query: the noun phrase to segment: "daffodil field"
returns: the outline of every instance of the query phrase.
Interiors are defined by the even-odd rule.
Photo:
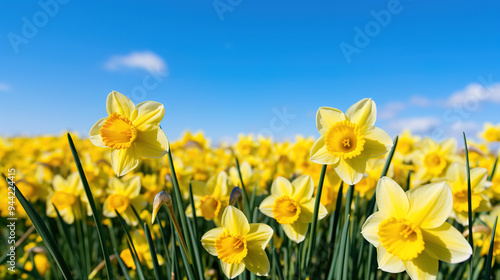
[[[500,197],[500,174],[496,174],[498,152],[493,149],[500,138],[500,127],[486,123],[479,142],[472,141],[474,135],[451,135],[443,141],[417,136],[405,131],[393,139],[382,129],[376,126],[377,109],[374,101],[367,98],[355,103],[345,111],[329,107],[318,108],[316,120],[318,134],[315,138],[296,137],[295,141],[276,142],[263,136],[241,135],[236,143],[214,145],[201,133],[186,132],[180,140],[169,141],[160,126],[164,113],[163,105],[152,100],[136,104],[119,92],[111,92],[104,104],[108,113],[91,127],[88,136],[78,137],[72,133],[56,136],[0,138],[0,165],[4,179],[0,182],[1,248],[0,279],[249,279],[365,279],[500,279],[500,240],[496,228]]]

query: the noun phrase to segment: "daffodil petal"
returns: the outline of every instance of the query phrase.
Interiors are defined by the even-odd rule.
[[[137,130],[137,137],[133,143],[137,154],[143,157],[150,158],[159,158],[163,156],[168,152],[169,148],[169,143],[167,138],[163,130],[158,127],[151,127],[144,131]]]
[[[365,98],[352,105],[346,112],[345,114],[348,120],[356,124],[361,127],[373,126],[376,120],[376,115],[377,111],[375,103],[371,98]]]
[[[271,195],[267,197],[260,203],[259,210],[265,215],[269,217],[274,218],[273,208],[274,206],[275,200],[279,197],[272,195]]]
[[[106,148],[108,148],[102,140],[102,138],[100,134],[100,130],[103,124],[106,120],[108,118],[102,118],[94,124],[89,133],[89,138],[92,144],[99,147]]]
[[[59,190],[64,189],[66,185],[66,182],[61,175],[57,174],[56,174],[52,180],[53,189],[56,191]]]
[[[364,135],[365,139],[364,149],[362,153],[363,157],[370,158],[377,157],[385,153],[391,149],[393,145],[393,142],[389,135],[383,130],[377,127],[371,126],[367,130]]]
[[[449,263],[458,263],[467,260],[472,254],[472,249],[467,241],[460,232],[448,223],[446,221],[442,226],[431,229],[423,229],[422,232],[425,243],[425,249],[429,254],[431,256],[442,261]]]
[[[272,237],[274,232],[272,228],[269,226],[265,224],[261,223],[252,223],[254,224],[250,224],[250,230],[245,236],[245,238],[247,242],[247,246],[250,247],[254,247],[259,248],[263,251],[267,245]]]
[[[133,125],[140,131],[145,125],[158,125],[163,118],[165,110],[163,104],[153,101],[147,101],[139,103],[136,107],[137,113],[136,118],[132,120]]]
[[[282,224],[282,227],[284,231],[288,238],[297,243],[299,243],[303,241],[308,230],[308,227],[309,223],[304,223],[297,221],[292,224]]]
[[[120,177],[126,174],[137,167],[140,161],[139,157],[137,157],[133,148],[128,148],[130,149],[125,149],[113,150],[111,154],[111,165],[115,173]]]
[[[287,196],[292,197],[293,193],[294,193],[294,189],[292,185],[286,178],[279,176],[274,180],[272,185],[271,190],[272,195],[279,197],[283,196]]]
[[[79,192],[83,187],[80,177],[78,172],[72,172],[67,178],[68,189],[75,195],[79,193]]]
[[[207,193],[206,183],[204,182],[194,180],[190,182],[192,187],[193,196],[203,196],[208,194],[210,193]]]
[[[345,116],[343,112],[337,109],[328,107],[320,107],[317,112],[316,119],[316,123],[318,130],[321,135],[324,135],[332,125],[338,122],[343,121],[345,120]]]
[[[111,193],[123,193],[125,190],[125,186],[123,182],[119,179],[116,177],[110,177],[108,181],[108,191]]]
[[[377,260],[379,268],[383,271],[391,273],[399,273],[405,271],[405,267],[402,261],[397,257],[389,253],[381,246],[377,246]]]
[[[418,257],[410,261],[405,261],[403,262],[405,266],[407,272],[412,280],[435,280],[438,272],[438,264],[439,264],[438,260],[431,257],[424,251],[418,255]]]
[[[379,243],[378,226],[379,228],[380,223],[388,218],[387,213],[385,216],[383,212],[378,211],[371,215],[365,222],[362,228],[361,233],[366,240],[376,247],[378,247]]]
[[[481,192],[484,188],[485,183],[488,175],[488,171],[486,168],[480,167],[475,167],[477,168],[472,168],[470,171],[471,185],[473,189],[477,192]]]
[[[107,99],[106,108],[109,115],[111,115],[115,112],[128,119],[130,119],[132,113],[135,109],[135,107],[133,103],[129,98],[118,92],[114,91],[113,91],[108,95]]]
[[[295,200],[300,202],[301,201],[308,200],[313,197],[312,196],[314,191],[314,184],[311,176],[307,175],[302,175],[292,181],[292,184],[294,188],[294,193],[292,197]]]
[[[348,185],[353,185],[359,182],[363,177],[366,167],[366,160],[359,157],[349,159],[341,159],[335,164],[333,164],[333,167],[341,179]]]
[[[202,245],[208,253],[214,256],[218,256],[215,246],[215,242],[218,237],[223,233],[224,229],[223,227],[219,227],[210,230],[203,235],[201,239],[201,243]]]
[[[232,279],[236,277],[241,274],[244,270],[245,269],[245,265],[243,262],[238,264],[229,264],[221,261],[221,268],[224,274],[230,279]]]
[[[228,177],[226,171],[222,171],[218,173],[215,181],[211,182],[216,184],[213,187],[212,195],[216,198],[220,198],[223,196],[227,196],[228,194],[228,190],[227,183]]]
[[[456,139],[452,138],[450,138],[445,140],[440,144],[440,145],[442,152],[446,154],[452,154],[456,153],[457,147],[457,143]]]
[[[230,234],[237,235],[243,236],[247,234],[250,230],[250,226],[246,217],[243,212],[233,206],[227,206],[222,216],[222,221],[221,219],[222,226],[229,230]]]
[[[329,152],[327,150],[324,141],[324,136],[319,137],[316,141],[311,149],[310,154],[311,161],[312,161],[318,164],[334,164],[338,162],[339,158],[334,156]]]
[[[303,223],[311,223],[313,219],[313,215],[315,202],[316,201],[315,199],[311,199],[308,201],[300,204],[301,212],[299,217],[299,221]],[[327,209],[321,204],[319,206],[318,216],[318,220],[320,220],[324,218],[328,213]]]
[[[393,180],[387,177],[383,177],[378,181],[376,189],[376,200],[379,211],[382,215],[386,216],[402,218],[406,218],[407,213],[410,209],[410,204],[406,195],[402,188]]]
[[[129,198],[135,198],[139,196],[141,188],[141,181],[140,176],[136,175],[137,176],[133,176],[127,183],[127,184],[124,195],[128,197]]]
[[[450,215],[453,208],[453,197],[450,188],[443,182],[424,185],[416,188],[414,188],[407,192],[408,199],[410,202],[411,208],[408,214],[408,218],[414,223],[418,224],[422,228],[426,229],[440,227]]]
[[[449,166],[447,171],[446,174],[446,178],[448,181],[455,182],[463,182],[467,180],[464,176],[466,171],[466,167],[458,162],[454,162]],[[472,174],[472,169],[471,171],[471,176]],[[452,187],[454,186],[449,186]]]
[[[116,217],[116,212],[115,214],[114,210],[109,207],[109,197],[104,201],[103,206],[103,215],[106,217],[111,218]]]
[[[270,268],[270,263],[266,253],[265,253],[264,249],[256,248],[257,247],[251,248],[251,246],[248,250],[247,256],[243,260],[244,264],[247,269],[258,276],[267,276],[269,272]]]

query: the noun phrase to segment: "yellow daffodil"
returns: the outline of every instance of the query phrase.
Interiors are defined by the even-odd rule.
[[[453,210],[454,216],[462,225],[468,225],[468,187],[466,166],[456,162],[451,164],[447,171],[445,179],[446,183],[450,186],[453,196]],[[489,210],[491,206],[488,197],[485,192],[486,181],[487,177],[487,170],[484,168],[479,167],[470,169],[471,193],[471,210],[475,213]]]
[[[316,120],[317,127],[321,136],[315,143],[310,152],[311,160],[316,163],[321,164],[331,164],[340,177],[346,184],[351,185],[358,183],[362,178],[365,171],[367,159],[379,156],[385,153],[391,148],[393,144],[392,140],[386,132],[381,129],[374,126],[376,118],[376,104],[370,99],[363,99],[350,107],[345,114],[341,111],[337,109],[328,107],[322,107],[318,110]]]
[[[255,141],[254,143],[253,135],[251,134],[247,136],[241,134],[237,137],[239,137],[239,139],[235,146],[235,148],[238,154],[242,156],[247,156],[251,154],[255,149]]]
[[[192,183],[193,198],[197,217],[203,217],[207,220],[214,220],[215,224],[219,224],[225,209],[229,202],[230,191],[227,185],[227,180],[228,180],[226,172],[222,171],[217,175],[209,179],[209,180],[206,184],[202,182],[194,181]],[[186,214],[188,217],[192,217],[192,207],[189,205],[186,210]]]
[[[208,253],[219,258],[223,272],[228,278],[233,279],[242,273],[245,268],[259,276],[267,276],[270,269],[270,264],[265,249],[274,233],[271,227],[265,224],[259,223],[255,223],[249,224],[243,212],[232,206],[228,206],[224,211],[221,222],[221,227],[212,229],[205,233],[201,239],[202,246],[206,249]]]
[[[246,190],[250,196],[253,191],[254,187],[256,188],[256,194],[258,195],[267,194],[267,189],[258,184],[260,177],[258,172],[253,170],[250,164],[246,160],[240,164],[240,169],[242,178],[245,185]],[[238,186],[242,187],[241,186],[241,182],[238,169],[234,166],[229,169],[229,182],[232,187]]]
[[[146,262],[148,269],[153,269],[154,265],[150,251],[149,243],[148,243],[143,230],[135,230],[132,234],[132,240],[140,262],[142,263]],[[136,266],[131,253],[129,249],[125,249],[120,253],[120,257],[124,262],[127,266],[135,270]],[[157,254],[158,263],[160,266],[163,265],[164,261],[163,257],[159,254]]]
[[[491,180],[491,184],[490,188],[487,189],[487,192],[491,198],[493,198],[497,200],[500,200],[500,168],[497,167],[493,176]]]
[[[456,154],[457,150],[457,144],[456,140],[452,138],[445,140],[439,144],[430,138],[426,138],[422,141],[420,150],[415,151],[413,159],[418,167],[415,176],[415,184],[418,185],[429,182],[431,179],[443,177],[446,173],[447,169],[451,163],[456,161],[460,162],[463,160]]]
[[[476,231],[474,231],[474,227],[482,227],[477,230],[478,234],[481,238],[480,240],[476,240],[476,238],[473,238],[477,241],[478,246],[482,246],[480,254],[484,256],[488,254],[489,248],[491,243],[491,239],[492,231],[496,217],[500,215],[500,206],[496,206],[492,208],[489,214],[481,215],[480,219],[486,223],[487,227],[485,230],[482,225],[475,226],[473,227],[474,237],[476,237]],[[493,249],[493,253],[494,261],[499,262],[500,260],[500,234],[499,230],[500,228],[497,221],[497,228],[496,228],[494,244]]]
[[[396,150],[395,149],[396,154],[400,154],[403,158],[408,159],[414,151],[418,148],[418,144],[420,140],[420,137],[412,135],[409,130],[405,130],[401,133],[403,134],[399,135]]]
[[[412,189],[405,193],[397,183],[388,177],[383,177],[378,183],[376,190],[376,199],[379,211],[371,215],[366,221],[362,229],[362,234],[364,238],[377,248],[377,259],[379,268],[384,271],[394,273],[406,271],[413,280],[422,279],[436,279],[438,268],[439,260],[450,263],[458,263],[466,260],[472,255],[472,249],[460,232],[446,222],[453,208],[453,196],[450,189],[444,182],[425,185]]]
[[[133,206],[139,214],[143,209],[146,204],[144,197],[140,195],[141,185],[140,177],[136,175],[131,177],[129,180],[125,181],[120,180],[119,178],[113,177],[109,179],[108,187],[107,191],[108,195],[103,205],[103,215],[110,218],[116,217],[115,209],[129,225],[137,225],[138,221],[131,206]]]
[[[484,128],[482,132],[479,133],[479,137],[487,141],[487,142],[491,142],[500,141],[500,125],[493,125],[492,123],[488,122],[484,124]]]
[[[291,182],[282,177],[278,177],[272,184],[271,195],[265,198],[261,203],[259,208],[262,213],[276,220],[282,227],[288,238],[298,243],[303,241],[307,232],[309,224],[313,219],[314,206],[316,199],[312,197],[314,189],[314,184],[312,178],[306,174],[297,178]],[[320,203],[318,219],[324,218],[327,214],[326,208]]]
[[[54,208],[54,204],[63,219],[67,224],[72,224],[75,218],[74,214],[78,214],[81,212],[78,208],[78,201],[80,200],[83,193],[83,185],[80,179],[78,172],[74,172],[69,175],[67,179],[63,179],[61,175],[56,175],[53,179],[52,185],[53,187],[53,191],[47,199],[47,216],[52,217],[57,217],[57,214]]]
[[[90,140],[96,146],[113,149],[111,156],[111,164],[117,176],[122,176],[137,167],[140,161],[141,157],[152,158],[158,158],[163,156],[168,150],[169,146],[167,138],[159,125],[164,115],[164,106],[158,102],[148,101],[142,102],[135,106],[130,99],[118,92],[114,91],[108,95],[106,107],[109,116],[96,122],[89,132]]]
[[[40,276],[44,277],[47,272],[50,268],[50,263],[48,259],[47,258],[46,253],[38,253],[34,255],[34,259],[35,267]],[[33,265],[31,261],[27,261],[24,266],[24,269],[28,271],[32,271],[33,269]]]

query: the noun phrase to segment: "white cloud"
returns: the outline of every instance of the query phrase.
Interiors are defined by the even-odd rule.
[[[399,119],[389,123],[389,128],[396,131],[402,131],[406,129],[410,130],[413,133],[429,133],[433,129],[439,126],[441,123],[440,119],[435,117],[415,117],[409,118]]]
[[[9,85],[6,83],[0,82],[0,92],[5,92],[10,90],[11,89],[10,85]]]
[[[151,71],[163,71],[167,70],[167,66],[165,61],[161,57],[154,53],[150,51],[146,51],[142,52],[133,52],[127,55],[122,56],[118,55],[112,56],[105,64],[106,69],[113,71],[124,68],[137,68],[146,70]]]
[[[419,107],[427,107],[431,104],[430,100],[426,97],[418,95],[413,95],[409,100],[409,105]]]
[[[451,95],[447,100],[446,105],[452,107],[473,107],[477,106],[480,102],[487,102],[500,103],[500,83],[494,84],[488,87],[483,87],[485,86],[475,83],[473,83],[466,86],[465,89],[456,92]]]
[[[400,112],[406,108],[406,107],[405,103],[401,102],[390,102],[386,104],[385,105],[381,110],[378,110],[379,114],[378,117],[380,120],[384,120],[391,119],[397,116]]]

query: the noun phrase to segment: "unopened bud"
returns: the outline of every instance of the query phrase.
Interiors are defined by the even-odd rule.
[[[238,187],[234,187],[230,195],[229,204],[235,206],[233,205],[237,202],[236,201],[240,202],[242,198],[243,192],[242,194],[242,190]],[[240,206],[241,208],[241,205]]]
[[[152,223],[154,223],[154,221],[159,210],[164,203],[167,207],[171,207],[172,205],[172,201],[171,197],[167,192],[163,191],[162,191],[158,193],[157,193],[154,199],[152,213]]]

